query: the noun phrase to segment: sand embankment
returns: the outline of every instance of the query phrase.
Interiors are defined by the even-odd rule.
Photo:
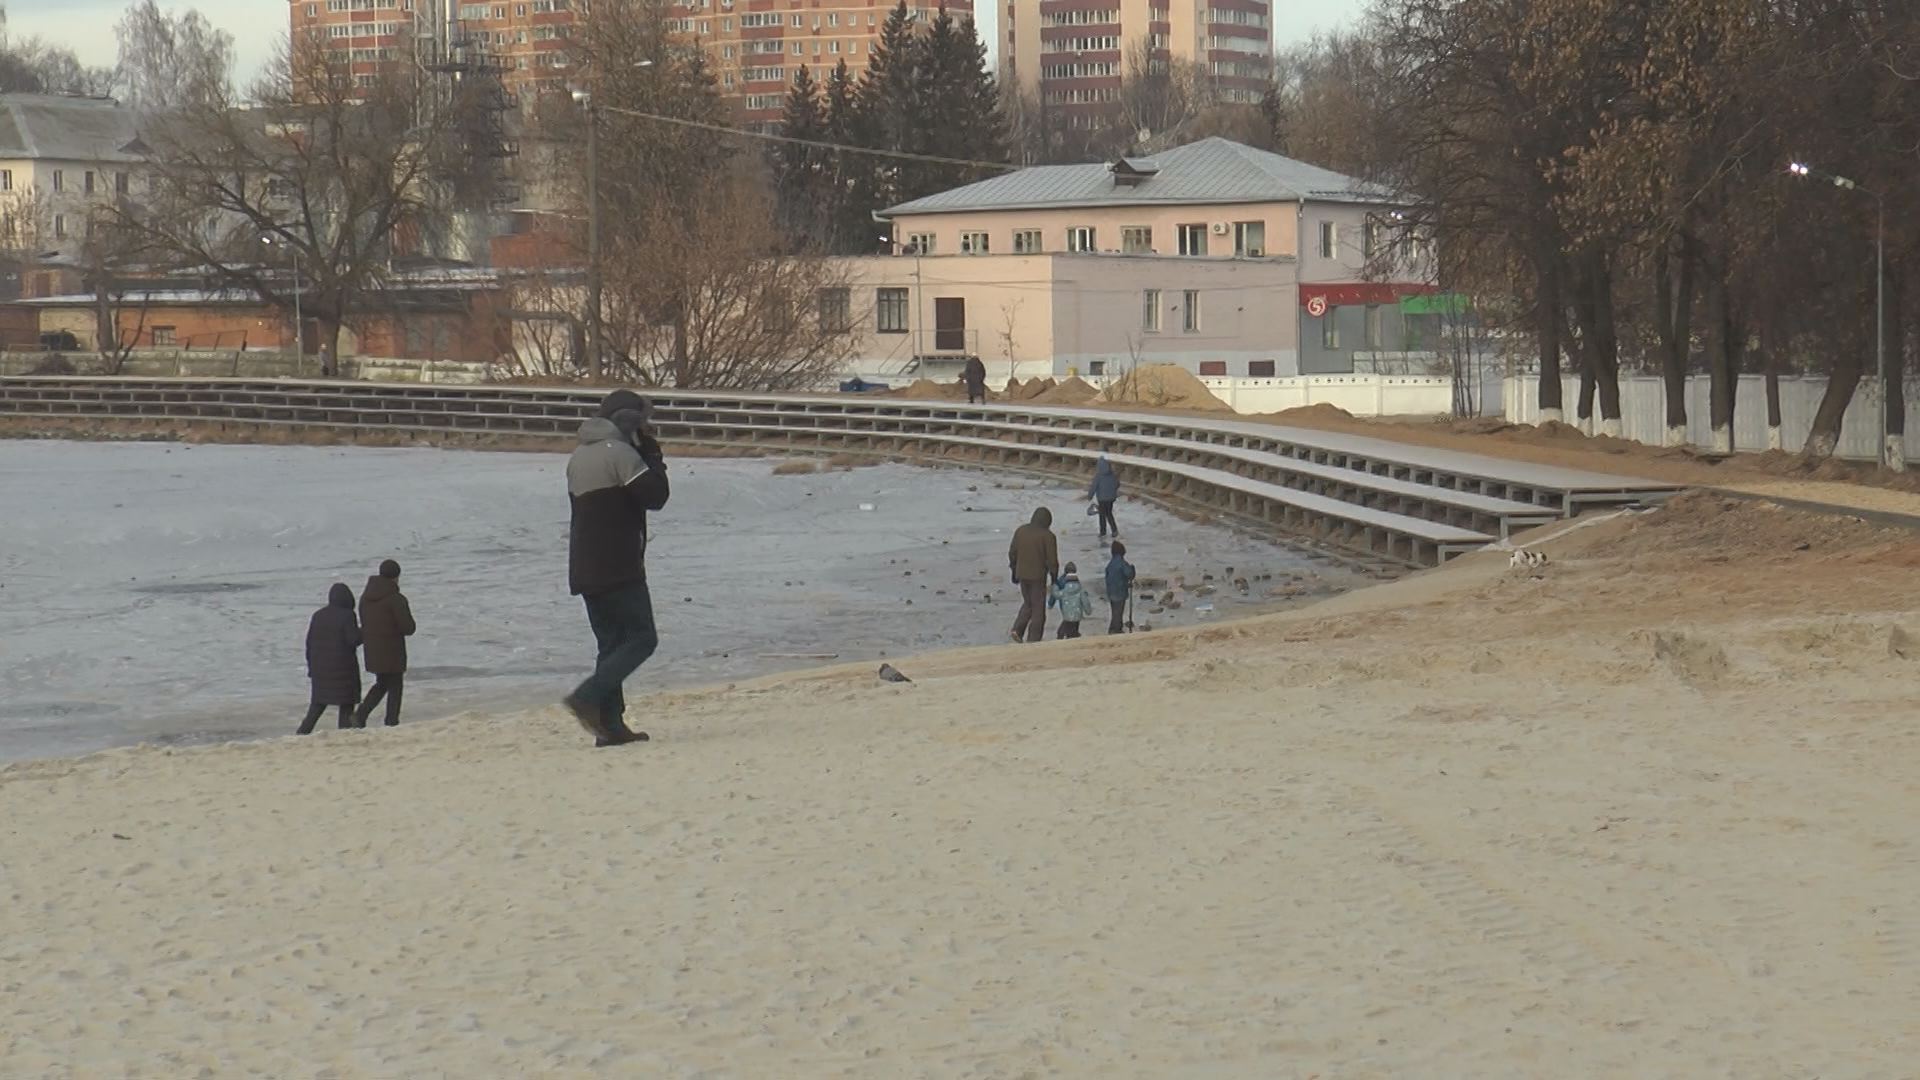
[[[0,769],[1,1075],[420,1076],[1894,1076],[1920,1061],[1920,863],[1914,686],[1920,681],[1920,545],[1911,534],[1710,497],[1690,497],[1665,513],[1582,526],[1551,542],[1543,571],[1512,570],[1497,552],[1286,616],[1103,641],[964,651],[898,662],[911,686],[850,668],[645,700],[654,745],[597,753],[551,712],[189,751],[135,750]]]

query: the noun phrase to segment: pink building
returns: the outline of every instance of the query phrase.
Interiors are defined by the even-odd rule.
[[[900,255],[854,260],[856,284],[847,304],[861,310],[864,331],[855,366],[866,373],[921,372],[940,378],[977,354],[995,375],[1103,375],[1142,362],[1177,363],[1199,374],[1261,377],[1387,369],[1420,353],[1420,316],[1401,312],[1404,297],[1429,292],[1421,249],[1393,229],[1393,204],[1386,193],[1352,178],[1217,137],[1142,159],[1025,169],[893,207],[882,213]]]

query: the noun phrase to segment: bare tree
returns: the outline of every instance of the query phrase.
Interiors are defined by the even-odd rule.
[[[184,265],[200,266],[217,284],[249,293],[290,312],[297,278],[302,312],[317,323],[324,374],[336,374],[340,330],[355,309],[372,306],[371,296],[388,285],[397,234],[422,241],[447,219],[445,149],[454,118],[439,110],[415,124],[416,88],[406,74],[390,70],[359,76],[319,38],[295,40],[253,89],[253,104],[243,107],[227,95],[182,107],[152,127],[154,193],[148,210],[121,213],[118,221],[148,248]]]
[[[233,63],[233,35],[215,27],[195,9],[177,13],[161,9],[156,0],[134,0],[114,29],[118,44],[118,74],[123,102],[141,112],[156,112],[221,103],[229,98]]]

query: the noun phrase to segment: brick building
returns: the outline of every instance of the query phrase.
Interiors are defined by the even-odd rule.
[[[570,73],[566,45],[580,15],[575,0],[516,0],[476,2],[457,0],[290,0],[290,28],[295,41],[317,34],[350,59],[357,75],[369,76],[383,65],[410,65],[424,72],[451,64],[486,64],[498,71],[511,100],[527,112],[540,94],[567,92]],[[856,75],[867,68],[892,3],[881,0],[689,0],[671,7],[672,29],[703,45],[723,95],[734,104],[739,122],[764,129],[777,123],[796,70],[805,63],[822,75],[844,59]],[[957,19],[971,16],[973,0],[949,0],[948,11]],[[909,12],[924,24],[937,8],[924,4],[910,5]]]

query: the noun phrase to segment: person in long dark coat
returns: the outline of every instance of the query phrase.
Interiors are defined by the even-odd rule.
[[[968,358],[963,369],[963,378],[968,394],[968,404],[983,403],[987,400],[985,384],[986,369],[982,360],[977,356]]]
[[[375,684],[355,714],[354,727],[364,727],[367,719],[384,698],[386,705],[384,720],[385,726],[397,726],[402,700],[407,658],[406,638],[417,631],[408,600],[399,588],[400,566],[393,558],[382,561],[377,576],[370,577],[360,599],[360,618],[367,672],[375,676]]]
[[[339,707],[339,728],[352,727],[352,710],[361,698],[361,670],[357,651],[363,639],[355,615],[353,593],[345,583],[336,583],[330,588],[328,605],[315,612],[311,619],[306,641],[306,657],[312,691],[310,707],[297,732],[302,735],[310,734],[326,707]]]

